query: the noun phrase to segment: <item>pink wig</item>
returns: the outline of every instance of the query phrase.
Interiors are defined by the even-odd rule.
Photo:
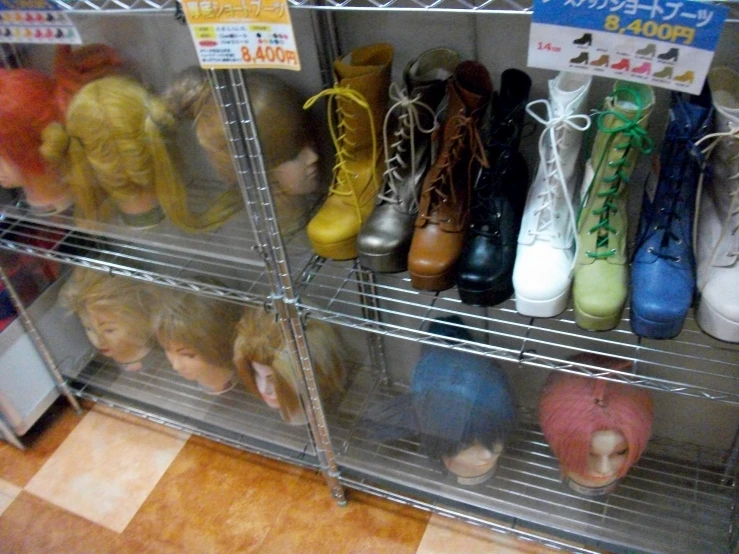
[[[539,419],[545,438],[560,462],[563,471],[582,474],[587,472],[592,435],[598,431],[610,430],[621,431],[628,445],[627,460],[616,477],[622,478],[643,453],[650,435],[653,418],[652,398],[649,391],[624,384],[552,371],[542,392],[539,403]],[[593,354],[581,354],[570,359],[575,362],[615,369],[626,369],[630,362]]]

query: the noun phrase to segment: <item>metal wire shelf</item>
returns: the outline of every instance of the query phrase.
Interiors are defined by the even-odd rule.
[[[272,292],[265,276],[264,263],[251,233],[244,231],[250,228],[244,211],[214,232],[186,234],[179,231],[166,221],[153,229],[135,230],[116,225],[97,224],[88,230],[81,227],[75,218],[63,215],[41,217],[22,207],[4,206],[0,210],[0,248],[121,275],[152,283],[252,305],[263,305]]]
[[[538,428],[530,422],[521,423],[508,442],[492,479],[483,485],[468,487],[460,486],[440,463],[425,456],[414,437],[382,444],[371,438],[371,425],[362,418],[367,411],[381,402],[403,392],[402,387],[384,388],[368,370],[357,373],[337,413],[328,417],[344,484],[437,512],[569,551],[592,552],[562,541],[574,540],[614,552],[726,552],[730,550],[738,500],[735,474],[727,472],[724,453],[694,445],[680,444],[662,439],[653,439],[641,460],[619,484],[615,492],[603,498],[584,498],[571,491],[561,482],[558,464]],[[531,533],[531,529],[544,529],[550,536]],[[562,540],[551,537],[552,533],[562,534]]]
[[[517,314],[512,299],[492,309],[464,306],[454,289],[437,294],[412,289],[407,274],[375,275],[359,266],[358,262],[339,263],[313,257],[297,279],[301,307],[307,315],[343,326],[426,344],[440,344],[426,329],[428,320],[461,313],[465,322],[462,326],[482,341],[443,342],[442,346],[531,366],[583,374],[651,389],[739,405],[739,346],[718,341],[701,332],[692,318],[688,319],[681,334],[673,340],[661,341],[639,338],[629,330],[627,309],[619,326],[613,332],[591,333],[577,328],[571,309],[555,319],[534,319]],[[632,371],[626,372],[571,362],[566,359],[579,352],[601,353],[633,361]],[[366,304],[376,305],[379,318],[367,317]],[[358,290],[365,291],[365,305]],[[376,278],[374,286],[366,286]]]
[[[290,7],[325,10],[403,11],[420,12],[463,13],[512,14],[531,14],[533,1],[528,0],[356,0],[288,0]],[[176,12],[177,0],[53,0],[61,9],[86,13],[103,13],[112,12],[121,13]],[[698,0],[708,3],[728,5],[730,12],[727,22],[734,23],[739,22],[739,0]]]
[[[92,359],[81,371],[75,370],[65,374],[75,395],[118,408],[177,429],[195,433],[229,445],[314,468],[319,466],[308,427],[290,425],[282,421],[278,412],[269,408],[258,398],[247,391],[241,383],[231,390],[219,395],[209,395],[199,389],[197,385],[183,379],[170,367],[163,352],[156,348],[143,361],[144,369],[134,372],[121,370],[115,364],[103,359]]]

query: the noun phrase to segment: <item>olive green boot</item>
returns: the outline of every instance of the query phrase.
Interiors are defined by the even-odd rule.
[[[618,325],[628,294],[628,273],[626,244],[628,224],[627,219],[627,195],[630,177],[641,153],[649,154],[654,146],[645,129],[654,105],[654,92],[650,86],[618,81],[612,94],[605,99],[603,107],[597,118],[598,129],[584,176],[578,220],[578,244],[573,286],[573,299],[576,323],[586,330],[609,330]]]

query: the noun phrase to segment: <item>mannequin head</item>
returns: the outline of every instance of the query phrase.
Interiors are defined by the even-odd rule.
[[[514,425],[515,404],[504,373],[487,358],[434,346],[427,346],[423,349],[421,358],[414,369],[411,380],[412,403],[421,438],[421,446],[429,456],[440,459],[460,484],[471,485],[482,483],[492,476],[506,439]],[[446,322],[463,323],[458,317],[433,321],[428,332],[444,337],[473,340],[464,328],[450,326]]]
[[[584,494],[594,496],[611,492],[619,479],[623,477],[643,453],[650,435],[653,416],[652,400],[649,391],[619,383],[575,375],[553,372],[549,376],[539,401],[540,423],[546,439],[560,462],[563,473],[573,489]],[[592,354],[573,356],[572,361],[620,370],[625,361]]]
[[[225,392],[233,387],[235,371],[232,356],[235,328],[242,314],[242,308],[235,304],[196,294],[167,290],[160,290],[157,295],[156,308],[152,319],[154,331],[173,369],[187,380],[196,381],[203,390],[210,394],[219,394]]]
[[[153,338],[149,323],[152,291],[149,285],[132,280],[78,267],[62,289],[60,296],[63,303],[79,317],[92,344],[100,353],[116,362],[123,370],[136,371],[142,368],[141,360],[152,350]]]
[[[284,341],[280,325],[275,321],[274,316],[263,311],[247,309],[238,325],[237,336],[234,346],[234,362],[241,378],[249,390],[260,396],[267,406],[279,410],[283,420],[292,424],[305,424],[305,418],[298,394],[297,382],[299,369],[293,366],[290,350]],[[344,389],[344,369],[341,354],[339,337],[333,328],[327,324],[316,320],[309,320],[306,326],[306,336],[314,365],[315,376],[322,399],[326,402]]]
[[[55,49],[53,76],[57,83],[56,98],[62,114],[64,114],[72,98],[84,85],[98,79],[121,72],[124,63],[112,47],[102,44],[88,44],[73,49],[70,45],[57,45]]]
[[[42,143],[42,133],[49,124],[63,120],[64,111],[71,97],[86,83],[117,70],[121,63],[114,51],[105,45],[94,44],[73,50],[68,45],[57,46],[53,79],[38,71],[29,69],[0,70],[0,184],[5,188],[23,188],[27,202],[33,210],[43,213],[59,213],[72,205],[72,197],[66,185],[62,183],[56,167],[43,158],[39,150]]]
[[[309,115],[302,108],[302,102],[297,92],[278,78],[268,74],[250,72],[246,77],[246,81],[269,176],[272,192],[283,233],[288,233],[293,228],[304,224],[311,206],[304,196],[317,192],[319,187],[319,156],[310,134],[311,125]],[[199,68],[193,67],[181,73],[172,84],[164,96],[169,108],[178,119],[190,119],[194,121],[198,140],[219,177],[227,184],[234,184],[237,180],[235,169],[219,113],[204,72]]]
[[[73,98],[68,108],[64,125],[52,124],[44,130],[41,152],[47,160],[59,163],[69,183],[80,215],[85,218],[104,221],[110,218],[108,200],[126,224],[135,227],[149,227],[161,221],[165,214],[178,226],[188,231],[207,230],[218,227],[243,205],[237,191],[228,191],[219,197],[205,213],[191,214],[187,205],[186,190],[178,170],[175,153],[171,143],[175,122],[160,100],[137,82],[129,78],[113,76],[97,80],[83,87]]]
[[[28,69],[0,70],[0,184],[5,188],[23,188],[27,202],[34,209],[42,213],[57,213],[71,206],[72,199],[66,186],[61,183],[54,165],[44,160],[39,151],[42,142],[41,135],[46,126],[63,118],[55,99],[56,87],[55,81],[39,71]]]

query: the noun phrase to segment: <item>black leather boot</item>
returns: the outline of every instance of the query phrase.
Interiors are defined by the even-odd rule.
[[[592,45],[592,34],[590,33],[584,33],[583,36],[573,41],[573,44],[578,45],[588,45],[588,46]]]
[[[513,294],[512,276],[516,253],[517,240],[529,182],[528,170],[525,161],[518,151],[525,110],[531,86],[531,80],[527,74],[517,69],[508,69],[502,73],[500,92],[495,97],[493,112],[487,132],[487,152],[490,168],[482,170],[473,190],[471,217],[471,225],[458,267],[457,282],[460,297],[464,303],[485,306],[491,306],[502,302]]]

